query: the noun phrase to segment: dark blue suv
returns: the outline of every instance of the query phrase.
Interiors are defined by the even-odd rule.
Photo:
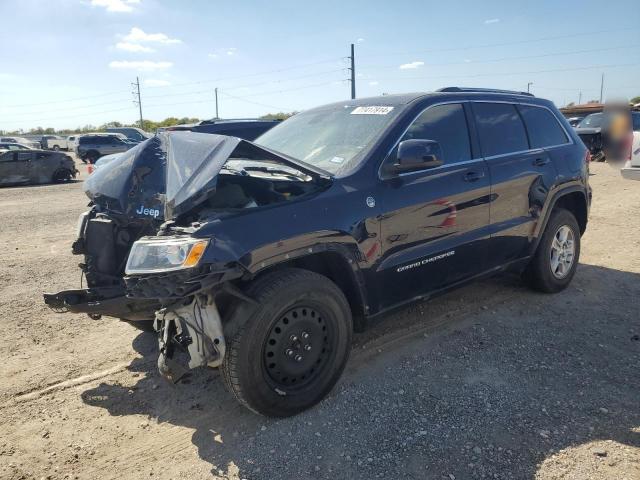
[[[333,388],[347,362],[353,332],[364,327],[366,320],[412,301],[428,298],[476,279],[509,269],[522,273],[529,285],[542,292],[559,292],[571,282],[579,259],[581,237],[586,228],[591,195],[588,183],[589,152],[552,102],[518,92],[447,87],[435,93],[394,95],[340,102],[299,113],[251,142],[233,137],[185,132],[163,133],[131,150],[112,170],[96,172],[84,185],[93,207],[82,216],[74,253],[86,255],[83,269],[90,288],[47,295],[46,302],[54,309],[114,316],[131,321],[154,318],[160,346],[159,371],[175,382],[196,366],[221,367],[225,383],[238,400],[256,412],[273,416],[292,415],[317,403]]]

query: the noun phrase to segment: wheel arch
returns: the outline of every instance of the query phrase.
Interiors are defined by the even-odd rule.
[[[356,259],[348,247],[343,245],[331,245],[325,244],[305,249],[306,253],[294,252],[282,255],[278,260],[255,271],[249,278],[236,285],[240,292],[245,291],[250,284],[271,273],[286,269],[293,268],[311,271],[327,278],[337,285],[347,299],[352,315],[355,331],[363,331],[365,324],[365,319],[368,313],[368,306],[364,281]],[[252,303],[250,298],[243,298],[237,294],[231,298],[227,298],[227,303],[222,308],[222,314],[225,331],[225,336],[230,335],[237,331],[258,305]]]
[[[543,210],[541,217],[542,221],[539,223],[535,233],[535,242],[533,243],[532,254],[535,252],[550,218],[552,212],[557,208],[564,208],[571,212],[575,217],[580,228],[581,235],[585,232],[588,221],[589,204],[587,195],[583,185],[576,185],[564,188],[554,193]]]

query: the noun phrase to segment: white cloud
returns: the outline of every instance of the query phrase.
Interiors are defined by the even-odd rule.
[[[379,85],[379,82],[377,81],[370,81],[368,84],[371,86],[375,86]]]
[[[142,71],[147,71],[167,69],[173,66],[173,62],[163,61],[155,62],[153,61],[146,60],[142,61],[113,61],[109,63],[109,68],[120,69],[134,69]]]
[[[107,11],[112,12],[131,12],[133,9],[131,5],[140,3],[140,0],[91,0],[91,5],[94,6],[104,7]]]
[[[130,52],[139,53],[150,53],[156,51],[152,48],[135,43],[123,42],[119,42],[116,44],[116,48],[122,50]]]
[[[358,38],[356,41],[356,43],[360,44],[365,42],[365,39],[363,38]]]
[[[500,19],[498,18],[491,18],[493,19],[488,19],[484,21],[484,23],[485,25],[492,24],[500,22]]]
[[[144,86],[155,87],[167,86],[171,85],[171,82],[166,80],[158,79],[148,79],[144,80]]]
[[[182,43],[180,39],[171,38],[163,33],[146,33],[141,29],[137,27],[133,27],[128,35],[124,36],[123,39],[125,42],[136,43],[143,43],[148,42],[148,43],[171,44],[177,44]]]
[[[403,70],[408,69],[416,69],[424,65],[424,61],[414,61],[412,62],[400,65],[399,68]]]
[[[221,57],[227,56],[228,57],[232,57],[236,55],[238,49],[234,47],[229,47],[225,48],[219,48],[214,51],[216,52],[212,52],[207,55],[211,59],[217,59]]]

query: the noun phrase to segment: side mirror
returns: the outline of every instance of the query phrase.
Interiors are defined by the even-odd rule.
[[[412,139],[403,141],[398,146],[396,162],[392,165],[391,169],[396,173],[402,173],[428,169],[443,165],[443,158],[441,146],[438,142],[432,140]]]

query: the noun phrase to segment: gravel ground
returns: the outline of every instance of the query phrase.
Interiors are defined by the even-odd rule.
[[[564,293],[549,296],[531,292],[515,277],[507,275],[481,282],[383,318],[357,337],[347,370],[334,392],[317,407],[294,418],[270,421],[239,407],[224,390],[215,370],[199,371],[187,385],[171,386],[157,376],[155,336],[114,320],[92,321],[82,315],[55,315],[42,304],[41,293],[79,285],[78,259],[69,253],[76,217],[87,205],[79,184],[0,189],[0,309],[0,321],[5,333],[0,341],[4,357],[0,370],[0,479],[117,478],[203,479],[207,478],[296,479],[346,478],[511,479],[640,479],[640,235],[640,184],[626,181],[607,165],[593,164],[591,180],[595,198],[576,279]]]

